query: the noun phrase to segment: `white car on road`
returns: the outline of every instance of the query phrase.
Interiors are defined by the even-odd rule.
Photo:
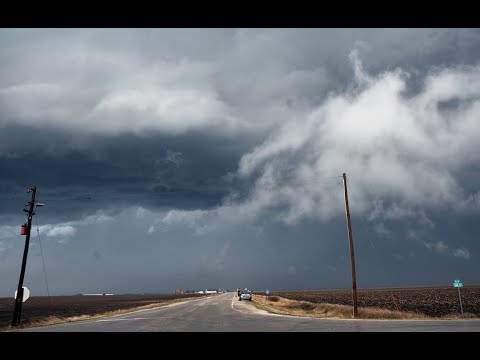
[[[251,291],[249,290],[242,290],[239,298],[240,302],[242,300],[250,300],[250,301],[252,300]]]

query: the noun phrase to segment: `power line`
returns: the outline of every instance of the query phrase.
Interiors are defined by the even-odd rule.
[[[179,193],[192,192],[196,191],[201,192],[227,193],[236,190],[231,188],[205,187],[171,187],[165,186],[166,190],[159,192],[146,192],[131,194],[122,194],[120,189],[119,193],[87,194],[72,195],[62,198],[49,198],[51,197],[42,198],[42,201],[61,201],[84,200],[90,200],[109,199],[138,197],[153,196],[164,196],[175,195]],[[320,177],[308,179],[302,178],[296,178],[293,175],[285,177],[281,177],[279,178],[288,180],[297,179],[305,183],[315,183],[319,181],[333,179],[343,177],[341,176],[334,176]],[[14,192],[11,199],[15,199],[18,195]]]
[[[49,308],[50,310],[51,302],[50,295],[47,277],[46,269],[43,252],[41,240],[39,232],[38,219],[38,214],[35,219],[36,220],[37,232],[40,247],[40,251],[42,259],[44,275],[49,304]]]
[[[124,194],[119,196],[140,196],[163,195],[167,195],[172,194],[178,192],[197,191],[214,192],[225,192],[233,190],[229,188],[207,187],[171,187],[164,185],[165,189],[164,191],[158,192],[153,191],[151,192],[145,192],[137,194]],[[88,199],[92,197],[92,195],[87,193],[87,194],[83,193],[83,194],[71,196],[67,199]],[[0,195],[7,196],[11,196],[11,199],[15,199],[20,196],[15,193],[9,195],[5,194]],[[58,199],[43,198],[43,199],[54,200]],[[119,189],[118,192],[123,191]],[[99,195],[94,195],[97,197]]]
[[[340,176],[336,176],[318,177],[313,177],[310,179],[301,178],[295,177],[298,179],[305,181],[310,181],[315,182],[319,180],[324,180],[338,178],[342,178],[341,174]],[[286,179],[290,179],[295,175],[289,174],[291,175],[280,177],[281,178]]]

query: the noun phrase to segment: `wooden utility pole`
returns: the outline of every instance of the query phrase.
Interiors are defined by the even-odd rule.
[[[353,309],[353,317],[356,318],[358,317],[357,300],[356,277],[355,266],[354,250],[352,233],[349,207],[348,203],[347,182],[346,175],[344,172],[343,174],[344,192],[347,223],[350,251],[351,268],[352,274],[352,287]]]
[[[31,201],[26,204],[30,206],[28,212],[25,208],[24,211],[28,213],[28,221],[26,237],[20,277],[17,291],[17,295],[15,301],[15,306],[13,315],[12,326],[17,326],[20,322],[21,314],[23,299],[23,283],[25,274],[26,264],[29,246],[30,237],[32,221],[32,217],[34,212],[36,189],[35,185],[27,191],[32,193]]]

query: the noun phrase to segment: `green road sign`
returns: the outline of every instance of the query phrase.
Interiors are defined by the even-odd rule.
[[[454,280],[453,286],[456,287],[461,287],[464,285],[459,281],[461,280]]]

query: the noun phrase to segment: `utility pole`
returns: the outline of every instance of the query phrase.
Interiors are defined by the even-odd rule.
[[[21,270],[17,292],[17,295],[15,301],[15,306],[13,315],[12,326],[16,326],[20,324],[21,314],[23,299],[23,283],[25,274],[26,264],[29,246],[30,236],[31,231],[32,219],[34,212],[36,189],[35,185],[28,190],[27,193],[31,192],[32,194],[31,200],[25,205],[30,205],[29,210],[24,209],[24,211],[28,213],[28,220],[26,238],[23,257]]]
[[[355,265],[354,250],[352,233],[349,207],[348,203],[347,182],[346,175],[344,172],[343,174],[344,192],[347,223],[350,251],[351,268],[352,274],[352,286],[353,308],[353,318],[358,318],[357,299],[356,278]]]
[[[462,318],[464,314],[463,312],[463,308],[461,300],[460,289],[460,285],[458,288],[457,286],[459,298],[461,311],[462,316]]]

